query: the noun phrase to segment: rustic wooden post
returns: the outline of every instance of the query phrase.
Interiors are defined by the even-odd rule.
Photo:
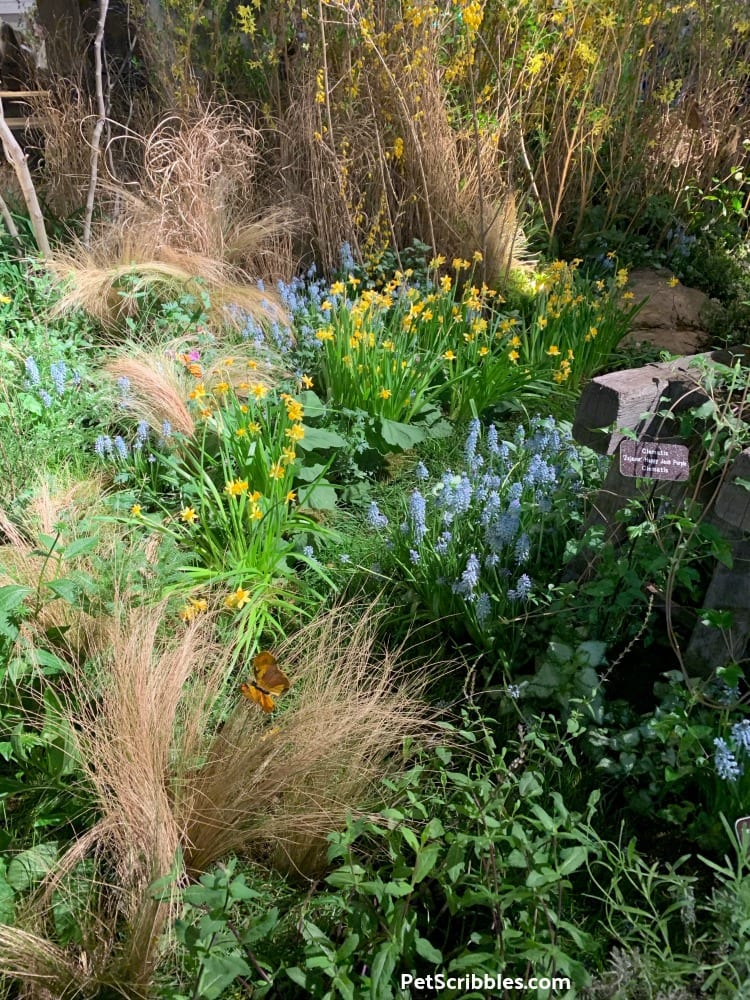
[[[694,358],[683,358],[595,378],[583,391],[573,426],[574,439],[600,453],[612,455],[614,459],[585,526],[607,525],[607,539],[617,545],[624,538],[615,514],[643,490],[636,491],[636,478],[652,480],[651,495],[655,501],[668,502],[677,510],[687,495],[690,454],[687,444],[678,437],[676,417],[683,410],[698,406],[709,398],[699,384],[694,371],[701,360],[731,363],[733,359],[724,352],[714,352]],[[750,487],[750,447],[736,458],[711,506],[704,512],[705,519],[719,531],[731,552],[731,567],[717,561],[702,607],[732,612],[732,624],[724,630],[697,622],[683,656],[686,669],[694,675],[711,675],[716,668],[744,657],[750,638]],[[693,455],[693,465],[704,457]]]

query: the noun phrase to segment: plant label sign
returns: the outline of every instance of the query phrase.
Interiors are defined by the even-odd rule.
[[[687,480],[689,475],[689,451],[685,445],[657,442],[638,442],[631,440],[623,440],[620,446],[620,474],[629,477],[638,477],[679,482]]]

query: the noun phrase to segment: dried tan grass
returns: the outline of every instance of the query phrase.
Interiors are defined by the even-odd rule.
[[[253,184],[261,134],[246,124],[238,108],[212,108],[191,119],[172,116],[165,119],[141,142],[143,161],[137,194],[113,184],[106,190],[109,212],[88,247],[78,243],[56,253],[52,265],[59,277],[70,282],[58,308],[83,308],[108,326],[116,326],[123,316],[138,311],[141,303],[137,293],[148,290],[162,296],[188,291],[209,294],[212,319],[218,326],[230,321],[238,307],[262,322],[284,317],[277,295],[257,288],[258,277],[272,282],[279,277],[289,277],[292,271],[291,242],[296,219],[290,206],[261,207]]]
[[[190,342],[190,337],[151,350],[135,348],[128,344],[128,351],[108,362],[104,369],[107,376],[113,380],[128,378],[129,388],[124,404],[135,419],[147,421],[148,426],[160,433],[164,421],[168,421],[174,430],[187,437],[193,437],[197,428],[188,403],[189,393],[199,381],[210,394],[217,386],[229,384],[239,397],[247,396],[251,384],[262,384],[267,388],[273,387],[285,373],[282,365],[268,349],[260,353],[253,347],[239,346],[231,351],[219,352],[207,367],[199,363],[201,376],[192,376],[178,356]]]
[[[187,404],[189,390],[178,365],[160,353],[131,349],[129,354],[114,359],[105,366],[105,372],[113,379],[127,378],[130,384],[126,404],[130,412],[139,420],[145,420],[153,430],[160,430],[164,421],[168,419],[175,431],[191,438],[195,432],[195,422]]]
[[[376,782],[401,765],[404,739],[434,736],[433,713],[421,700],[428,676],[424,668],[408,667],[399,651],[382,650],[376,641],[377,619],[367,604],[334,608],[285,642],[277,654],[294,683],[281,712],[271,718],[249,703],[238,704],[222,728],[214,730],[231,651],[216,644],[208,614],[176,632],[170,628],[165,605],[134,609],[120,605],[107,627],[108,642],[101,656],[73,677],[75,689],[64,715],[95,798],[100,820],[64,854],[23,916],[37,936],[30,940],[11,962],[10,952],[23,937],[0,934],[0,967],[31,983],[45,962],[63,988],[74,974],[82,991],[92,982],[113,984],[127,996],[145,995],[156,962],[158,939],[173,911],[169,900],[153,898],[148,886],[173,872],[181,849],[187,872],[194,876],[233,850],[307,876],[319,871],[325,860],[325,837],[344,823],[348,813],[377,801]],[[93,857],[101,875],[88,943],[75,957],[47,945],[44,933],[52,896],[86,857]]]
[[[19,927],[0,924],[0,971],[9,979],[16,979],[23,983],[27,991],[22,995],[33,1000],[72,1000],[88,993],[89,982],[85,970],[63,949],[55,945],[43,935],[27,931]]]
[[[47,544],[40,541],[40,536],[55,536],[61,521],[66,521],[70,535],[68,541],[75,537],[77,522],[95,512],[101,500],[101,484],[95,480],[53,484],[41,477],[20,523],[13,522],[7,512],[0,509],[0,527],[7,541],[0,548],[0,586],[11,584],[27,587],[33,592],[28,601],[34,606],[34,614],[23,623],[20,640],[32,639],[36,644],[51,644],[70,657],[98,648],[102,640],[92,616],[67,601],[53,595],[47,585],[72,571],[90,574],[94,571],[88,556],[80,556],[61,562],[63,543],[47,557]]]
[[[292,703],[270,722],[252,703],[240,704],[213,743],[206,763],[191,781],[193,798],[187,865],[198,872],[229,851],[247,852],[280,868],[311,876],[325,865],[326,835],[344,824],[348,813],[376,798],[375,785],[384,774],[400,765],[403,740],[430,734],[432,713],[422,699],[429,675],[425,668],[405,663],[402,650],[380,649],[376,636],[380,617],[370,606],[349,605],[321,615],[283,644],[277,655],[295,685],[288,697]]]

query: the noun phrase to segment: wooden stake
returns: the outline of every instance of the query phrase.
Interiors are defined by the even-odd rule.
[[[27,158],[5,119],[2,99],[0,99],[0,136],[7,161],[13,166],[19,183],[30,218],[35,240],[40,254],[43,259],[49,258],[51,253],[42,212],[28,166]]]

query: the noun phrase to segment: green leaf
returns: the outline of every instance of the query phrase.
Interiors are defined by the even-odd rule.
[[[18,892],[26,891],[43,878],[51,869],[57,857],[58,853],[56,841],[37,845],[15,856],[8,866],[7,882]]]
[[[305,412],[305,420],[310,419],[314,419],[324,414],[326,409],[325,405],[314,391],[310,390],[306,390],[298,395],[299,402],[303,405]]]
[[[8,585],[0,587],[0,616],[6,616],[20,607],[26,596],[33,592],[31,588],[18,585]]]
[[[285,971],[289,978],[296,984],[304,989],[307,987],[307,977],[304,971],[298,967],[288,967]]]
[[[47,582],[46,586],[55,596],[73,605],[77,604],[81,590],[81,585],[79,580],[66,577],[63,577]]]
[[[337,494],[335,488],[328,483],[319,481],[310,488],[305,490],[301,488],[298,493],[299,503],[301,507],[306,507],[315,510],[332,510],[336,509],[337,503]]]
[[[415,885],[422,881],[432,870],[436,865],[440,852],[440,843],[431,843],[420,849],[418,854],[412,879],[412,884]]]
[[[311,427],[305,426],[305,435],[303,439],[297,442],[297,447],[301,450],[305,451],[316,450],[330,450],[336,448],[345,448],[347,441],[338,433],[325,428]]]
[[[384,442],[397,450],[408,451],[423,441],[427,437],[425,430],[416,426],[390,420],[386,418],[380,418],[379,422],[381,435]]]
[[[572,847],[563,849],[560,854],[561,862],[558,867],[558,873],[563,876],[571,873],[581,867],[586,861],[588,857],[588,850],[583,845],[577,845]]]
[[[0,870],[0,924],[12,924],[15,912],[15,895],[12,887],[6,879],[4,874]]]
[[[27,393],[19,395],[19,400],[22,408],[28,412],[38,416],[42,414],[43,410],[42,402],[36,397]]]
[[[394,974],[397,957],[395,946],[390,942],[382,944],[378,949],[373,960],[371,974],[371,1000],[391,1000],[393,993]]]
[[[415,951],[424,959],[436,965],[443,964],[443,957],[441,952],[436,948],[426,939],[422,937],[417,937],[415,944]]]
[[[240,976],[249,976],[251,972],[250,965],[239,955],[208,955],[203,962],[203,968],[199,983],[199,996],[204,1000],[218,1000],[226,988],[234,982]]]

